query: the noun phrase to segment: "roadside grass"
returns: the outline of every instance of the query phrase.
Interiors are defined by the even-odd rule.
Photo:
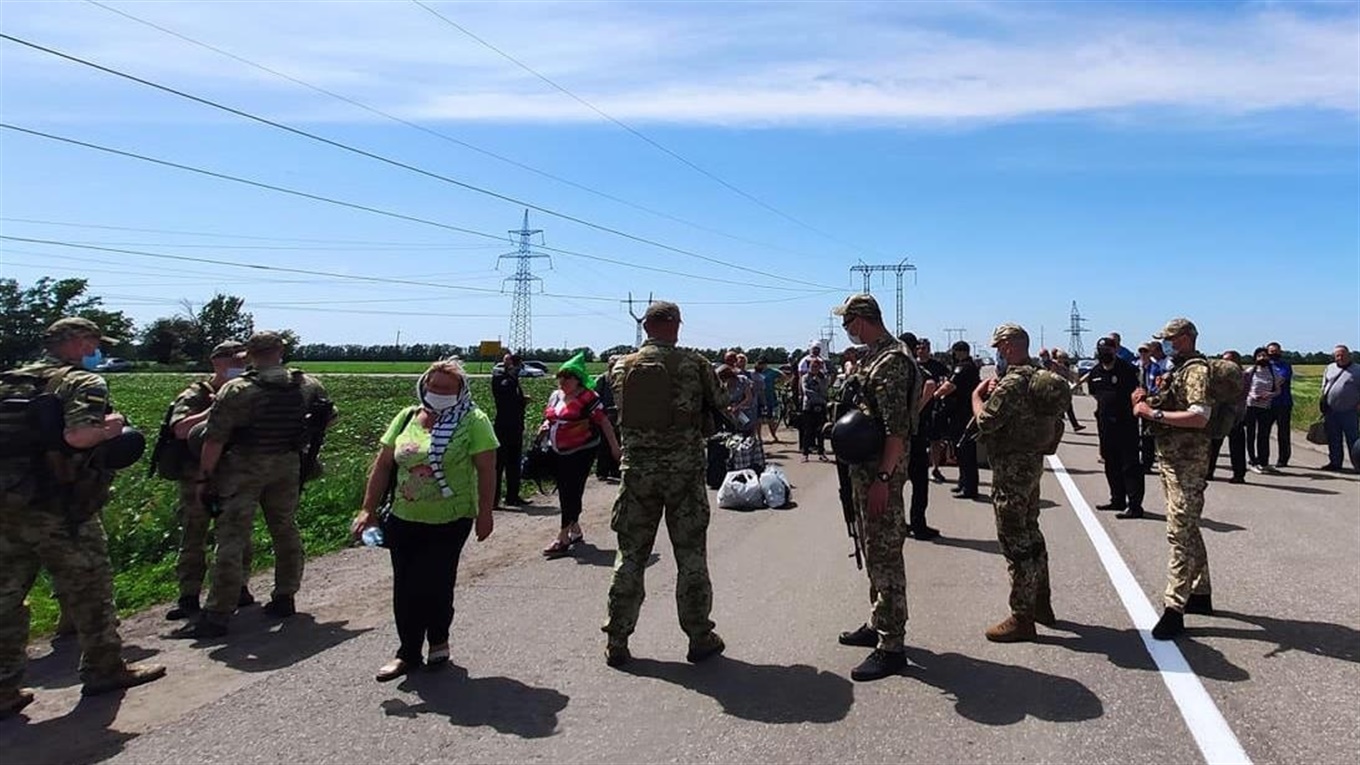
[[[1294,404],[1291,416],[1291,427],[1295,430],[1306,431],[1311,424],[1320,418],[1318,406],[1321,393],[1322,381],[1325,365],[1295,365],[1294,370],[1294,377],[1291,388]]]
[[[416,361],[300,361],[289,364],[313,374],[420,374],[429,366],[428,362]],[[470,374],[490,374],[495,362],[465,362],[465,367]],[[589,374],[594,375],[602,373],[606,366],[604,362],[590,362],[586,364]],[[559,364],[545,362],[550,374],[556,371]]]
[[[321,379],[342,414],[329,431],[322,456],[326,474],[305,486],[296,517],[308,556],[325,554],[349,545],[348,526],[360,503],[367,474],[380,436],[400,409],[415,402],[409,378],[342,376],[328,378]],[[173,482],[146,476],[151,448],[139,463],[119,473],[103,515],[115,578],[115,596],[121,613],[130,613],[178,597],[174,568],[179,535],[176,507],[178,486]],[[147,435],[150,444],[170,401],[197,376],[133,373],[108,376],[113,404]],[[44,572],[29,597],[34,635],[50,633],[59,613],[50,593],[50,581]],[[524,379],[524,388],[532,400],[526,411],[526,433],[532,434],[540,421],[542,406],[556,382],[550,378]],[[257,569],[273,567],[273,557],[262,518],[256,516],[254,565]],[[473,381],[473,398],[489,415],[495,412],[489,385],[484,381]]]

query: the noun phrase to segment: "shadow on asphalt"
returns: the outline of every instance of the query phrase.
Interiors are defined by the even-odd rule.
[[[1064,464],[1065,472],[1075,475],[1104,475],[1104,470],[1089,469],[1073,468]]]
[[[1118,629],[1099,625],[1091,625],[1059,620],[1052,630],[1076,634],[1074,638],[1056,636],[1047,631],[1041,631],[1035,643],[1053,645],[1077,652],[1104,655],[1116,666],[1127,669],[1157,671],[1157,666],[1149,655],[1137,630],[1131,627]],[[1222,653],[1210,646],[1188,640],[1179,640],[1177,644],[1195,672],[1202,677],[1228,682],[1242,682],[1250,679],[1250,674],[1227,659]],[[1197,627],[1198,622],[1192,620],[1187,632],[1189,638],[1208,634]]]
[[[496,512],[511,513],[532,516],[553,516],[561,514],[558,504],[546,504],[543,494],[537,494],[530,498],[525,498],[533,504],[525,504],[517,506],[497,507]]]
[[[212,641],[200,641],[193,645],[216,645],[208,657],[242,672],[265,672],[287,667],[326,651],[371,629],[346,629],[347,621],[319,623],[309,614],[299,613],[283,620],[273,620],[261,614],[243,617],[238,615],[233,621],[231,634]]]
[[[1330,489],[1314,488],[1305,486],[1271,483],[1260,479],[1263,477],[1258,477],[1257,480],[1251,481],[1248,485],[1258,488],[1265,488],[1293,493],[1297,493],[1311,495],[1335,495],[1341,493]]]
[[[1196,626],[1189,631],[1192,636],[1215,637],[1249,640],[1276,644],[1266,656],[1271,657],[1293,651],[1297,651],[1360,664],[1360,632],[1348,626],[1323,622],[1283,619],[1219,610],[1215,611],[1213,626]],[[1221,618],[1254,625],[1257,629],[1221,627]]]
[[[570,554],[560,557],[574,560],[578,564],[599,566],[612,568],[615,564],[616,550],[596,547],[593,543],[583,541],[574,545]],[[660,555],[654,552],[649,555],[646,565],[648,568],[660,560]]]
[[[1096,694],[1077,680],[1014,665],[1001,664],[954,653],[937,653],[908,645],[906,652],[914,666],[905,673],[954,697],[958,715],[985,725],[1013,725],[1031,717],[1052,722],[1076,722],[1103,717],[1103,704]]]
[[[64,636],[51,641],[52,651],[45,655],[29,661],[25,676],[26,684],[36,688],[55,689],[71,687],[79,683],[78,666],[81,653],[77,638],[73,636]],[[157,655],[160,650],[125,644],[121,655],[129,662],[139,662]]]
[[[980,552],[1001,555],[999,542],[995,539],[987,539],[983,540],[977,539],[948,537],[943,535],[929,541],[936,545],[972,550]]]
[[[745,720],[774,724],[827,723],[838,721],[846,717],[854,701],[852,683],[843,677],[805,665],[782,666],[752,664],[720,655],[700,665],[638,658],[621,667],[623,672],[637,676],[652,678],[678,685],[711,698],[721,704],[725,713]]]
[[[1201,528],[1210,531],[1224,533],[1247,530],[1247,527],[1231,523],[1220,521],[1210,518],[1201,517],[1200,522]],[[1141,520],[1164,522],[1166,519],[1165,515],[1145,511]]]
[[[25,714],[0,723],[0,739],[3,743],[4,761],[18,763],[40,762],[49,765],[70,765],[102,761],[120,753],[128,742],[139,735],[110,729],[122,704],[126,690],[94,697],[82,697],[77,705],[65,716],[30,724]]]
[[[568,705],[569,697],[554,689],[530,686],[514,679],[503,677],[470,678],[465,668],[452,665],[445,669],[411,674],[399,685],[397,690],[415,694],[422,703],[412,704],[400,699],[391,699],[381,702],[384,716],[413,718],[426,713],[448,718],[449,723],[461,727],[492,727],[499,733],[528,738],[544,738],[554,734],[558,726],[558,716]]]

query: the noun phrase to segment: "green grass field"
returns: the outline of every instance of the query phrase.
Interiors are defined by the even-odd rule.
[[[1326,365],[1296,365],[1294,369],[1295,374],[1291,389],[1294,402],[1291,419],[1291,427],[1295,430],[1306,431],[1313,422],[1320,418],[1318,406],[1321,393],[1322,376]]]
[[[322,379],[342,414],[330,430],[322,456],[326,475],[305,487],[297,517],[308,556],[339,550],[349,544],[348,526],[359,506],[368,468],[377,450],[377,440],[400,409],[415,402],[409,378],[344,376]],[[121,612],[128,613],[178,597],[173,571],[179,535],[176,514],[176,484],[146,477],[149,452],[139,464],[118,474],[104,518],[115,575],[116,598]],[[108,376],[113,404],[152,439],[170,401],[196,376],[188,375],[146,375],[133,373]],[[35,635],[52,631],[58,614],[45,575],[30,595]],[[526,432],[533,433],[539,422],[542,405],[555,385],[553,378],[524,380],[524,388],[534,401],[526,411]],[[264,569],[273,565],[263,521],[257,519],[255,565]],[[489,385],[474,382],[474,398],[489,414],[494,412]]]
[[[313,374],[421,374],[428,366],[427,362],[340,361],[314,361],[310,362],[297,362],[289,365]],[[494,362],[467,362],[465,366],[470,374],[491,374]],[[604,362],[591,362],[587,364],[587,371],[593,375],[603,373],[605,366]],[[555,371],[559,365],[555,363],[546,363],[550,373]]]

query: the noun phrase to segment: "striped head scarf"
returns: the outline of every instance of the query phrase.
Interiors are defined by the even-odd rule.
[[[460,392],[450,405],[441,399],[449,398],[429,393],[426,388],[428,372],[417,381],[417,395],[423,407],[438,415],[431,429],[431,443],[428,456],[428,461],[443,497],[448,498],[453,496],[453,489],[448,485],[443,466],[443,458],[452,435],[466,415],[477,407],[470,394],[470,381],[464,376]]]

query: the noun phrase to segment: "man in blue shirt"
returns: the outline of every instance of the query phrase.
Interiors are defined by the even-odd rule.
[[[1282,359],[1282,348],[1278,342],[1271,342],[1266,346],[1268,359],[1282,385],[1280,393],[1272,400],[1273,420],[1277,427],[1278,460],[1276,464],[1277,469],[1287,467],[1291,454],[1291,422],[1293,403],[1291,388],[1293,373],[1292,365]]]
[[[1142,343],[1138,348],[1138,357],[1135,363],[1139,376],[1139,384],[1150,396],[1159,393],[1158,378],[1166,373],[1165,357],[1161,352],[1160,342]],[[1144,472],[1150,474],[1154,472],[1153,468],[1155,460],[1155,442],[1150,424],[1145,420],[1140,422],[1140,459]]]
[[[1114,344],[1116,357],[1130,363],[1135,363],[1137,360],[1133,352],[1122,345],[1122,338],[1118,332],[1112,332],[1107,336]]]

